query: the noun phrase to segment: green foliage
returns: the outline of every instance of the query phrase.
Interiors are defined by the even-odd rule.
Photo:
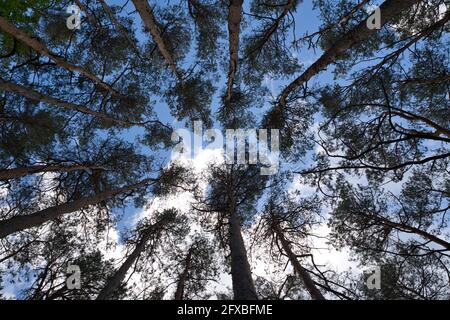
[[[3,137],[0,143],[0,158],[7,159],[11,157],[18,160],[26,157],[30,154],[41,152],[54,142],[57,136],[61,131],[64,119],[62,117],[45,110],[39,110],[35,111],[27,110],[20,114],[12,116],[13,121],[2,124],[3,133]],[[20,118],[20,122],[16,120]]]
[[[28,22],[37,23],[40,16],[39,10],[43,10],[50,4],[51,0],[25,0],[21,1],[9,0],[0,0],[0,15],[8,19],[9,21],[21,23],[30,23]]]
[[[24,25],[24,28],[32,33],[37,26],[41,15],[41,10],[45,10],[53,1],[47,0],[25,0],[21,1],[11,0],[0,0],[0,15],[8,20],[8,21],[18,23]],[[10,52],[15,46],[13,37],[0,31],[0,55]]]
[[[213,86],[210,80],[203,80],[199,74],[191,77],[181,82],[177,82],[175,86],[168,90],[166,95],[169,106],[171,110],[171,114],[178,120],[184,119],[188,119],[189,123],[190,123],[196,120],[201,120],[207,125],[211,123],[209,106],[212,98],[211,94],[213,90]]]

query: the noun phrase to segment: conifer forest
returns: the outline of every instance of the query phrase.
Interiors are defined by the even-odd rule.
[[[0,300],[450,300],[450,0],[0,0]]]

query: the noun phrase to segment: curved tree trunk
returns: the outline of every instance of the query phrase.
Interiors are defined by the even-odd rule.
[[[38,53],[42,55],[46,56],[56,63],[59,66],[73,72],[77,72],[83,75],[94,82],[100,87],[114,95],[118,95],[120,94],[111,87],[111,86],[100,79],[92,73],[82,67],[71,64],[62,59],[56,54],[50,51],[45,45],[34,38],[31,38],[26,32],[19,29],[9,22],[3,17],[0,16],[0,29],[9,34],[13,37],[21,41]]]
[[[288,257],[295,271],[302,281],[306,289],[309,293],[312,299],[317,300],[326,300],[320,291],[319,291],[314,282],[311,278],[307,270],[302,267],[297,258],[295,254],[293,253],[289,243],[284,236],[283,232],[277,223],[274,227],[277,236],[281,243],[283,249],[285,253]]]
[[[155,180],[153,179],[145,179],[138,183],[132,185],[117,189],[103,192],[90,197],[86,197],[66,203],[41,210],[32,214],[20,216],[16,216],[5,220],[0,221],[0,238],[3,238],[13,233],[37,226],[61,216],[65,214],[77,211],[91,205],[97,204],[119,194],[129,192],[133,190],[146,185]]]

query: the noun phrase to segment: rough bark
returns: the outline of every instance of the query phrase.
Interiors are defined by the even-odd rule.
[[[118,289],[131,267],[137,260],[144,250],[148,241],[154,232],[163,225],[167,223],[169,220],[162,219],[144,230],[140,240],[132,252],[126,259],[120,267],[107,282],[103,289],[101,290],[96,299],[97,300],[103,300],[110,299],[112,294]]]
[[[125,39],[126,39],[137,55],[137,56],[141,57],[139,48],[137,46],[135,42],[130,37],[128,33],[123,26],[119,23],[110,7],[108,6],[104,0],[98,0],[101,4],[104,10],[108,15],[111,21],[116,27]]]
[[[139,123],[134,123],[124,120],[117,119],[109,116],[107,114],[95,111],[73,103],[68,102],[46,95],[34,90],[31,88],[16,84],[5,80],[0,77],[0,88],[6,91],[18,94],[29,99],[36,101],[47,103],[52,105],[79,112],[96,117],[109,122],[124,126],[139,125]]]
[[[182,74],[178,69],[176,65],[175,61],[168,49],[162,37],[160,29],[153,14],[153,11],[149,4],[147,0],[132,0],[135,7],[142,19],[146,28],[150,33],[158,48],[161,54],[177,78],[178,80],[182,80]]]
[[[91,80],[95,83],[100,87],[114,95],[119,95],[119,93],[111,87],[111,86],[100,79],[92,73],[84,68],[80,66],[74,65],[64,60],[54,53],[42,43],[36,39],[29,36],[26,32],[19,29],[9,22],[4,18],[0,16],[0,29],[9,34],[18,40],[19,40],[31,48],[35,51],[40,54],[48,57],[59,66],[73,72],[77,72],[81,74]]]
[[[44,209],[28,215],[17,216],[4,220],[0,221],[0,238],[3,238],[13,233],[21,231],[30,228],[39,226],[44,223],[64,215],[65,214],[75,212],[91,205],[94,205],[111,198],[116,195],[132,191],[140,187],[150,184],[155,179],[145,179],[138,183],[121,188],[107,191],[89,197],[85,197],[69,202]]]
[[[0,169],[0,180],[16,179],[29,175],[37,173],[52,172],[69,172],[77,170],[102,169],[104,168],[100,166],[80,165],[75,165],[53,164],[45,164],[41,165],[36,165],[25,167],[14,168],[8,169]]]
[[[317,300],[325,300],[325,299],[321,292],[320,292],[306,269],[302,267],[296,256],[293,252],[288,241],[286,239],[283,232],[278,224],[274,224],[274,230],[279,240],[285,253],[288,257],[295,271],[302,281],[306,289],[309,293],[312,299]]]
[[[174,298],[176,300],[182,300],[184,299],[185,287],[191,266],[192,252],[192,247],[188,252],[188,253],[184,261],[185,262],[185,266],[183,271],[180,276],[177,283],[177,287]]]
[[[369,36],[378,31],[377,29],[368,29],[366,19],[357,26],[343,36],[337,41],[327,50],[323,53],[321,57],[317,60],[298,77],[283,90],[278,99],[277,108],[279,110],[285,106],[289,94],[316,75],[327,68],[327,66],[336,61],[345,54],[346,51],[355,45],[369,38]],[[383,26],[387,23],[401,14],[415,4],[422,0],[387,0],[380,6],[381,16],[381,25]]]
[[[229,42],[229,54],[230,58],[227,85],[227,91],[226,100],[228,103],[231,99],[233,85],[238,66],[239,35],[240,31],[241,12],[242,10],[243,0],[232,0],[229,7],[228,20]]]
[[[241,232],[240,220],[236,211],[235,199],[232,195],[231,199],[229,215],[229,242],[231,261],[231,271],[233,288],[234,298],[236,300],[258,300],[256,291],[252,277],[250,265],[248,261],[247,254]]]

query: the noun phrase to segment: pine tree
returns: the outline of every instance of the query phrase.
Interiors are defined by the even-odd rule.
[[[450,274],[448,270],[450,243],[448,227],[450,117],[448,113],[450,61],[448,48],[449,8],[444,0],[313,0],[311,14],[317,16],[315,30],[307,30],[300,18],[308,4],[299,0],[184,0],[167,2],[136,0],[119,2],[74,0],[81,13],[80,28],[67,28],[67,2],[43,0],[0,0],[0,291],[16,283],[28,284],[15,298],[43,300],[102,299],[249,299],[448,299]],[[178,163],[168,155],[176,143],[175,127],[194,128],[194,121],[202,121],[202,129],[279,129],[279,170],[270,176],[260,174],[266,163],[225,162],[209,163],[203,172],[195,171],[202,157]],[[348,252],[359,269],[378,266],[384,279],[380,290],[366,287],[367,275],[315,264],[318,251],[314,242],[324,237],[329,248]],[[73,290],[67,284],[69,264],[81,268],[81,287]],[[214,288],[225,272],[231,275],[231,292]],[[245,151],[255,147],[247,137]],[[262,262],[269,272],[258,271]],[[318,237],[316,228],[326,233]]]

